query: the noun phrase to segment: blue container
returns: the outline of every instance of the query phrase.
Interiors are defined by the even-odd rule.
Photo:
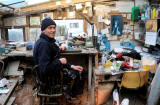
[[[32,50],[34,46],[34,43],[32,42],[28,42],[26,45],[26,49],[28,50]]]
[[[0,53],[5,53],[5,48],[0,48]]]

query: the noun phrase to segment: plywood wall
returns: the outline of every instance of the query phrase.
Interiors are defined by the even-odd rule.
[[[4,26],[22,26],[26,25],[26,16],[23,16],[19,17],[13,17],[5,18],[4,20],[4,24],[5,22]]]

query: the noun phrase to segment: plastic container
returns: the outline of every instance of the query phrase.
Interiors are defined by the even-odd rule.
[[[110,67],[112,66],[112,62],[109,60],[107,60],[107,61],[104,65],[105,68]]]
[[[145,56],[143,57],[142,58],[142,68],[146,70],[155,70],[156,68],[156,59],[153,57],[149,56]]]

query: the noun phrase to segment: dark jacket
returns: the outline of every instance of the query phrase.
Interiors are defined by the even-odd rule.
[[[50,38],[46,35],[43,33],[41,33],[40,37],[35,44],[33,53],[34,59],[35,64],[38,65],[39,65],[40,75],[42,76],[46,76],[55,74],[55,72],[59,72],[63,67],[63,66],[59,59],[60,57],[60,52],[59,48],[55,43],[56,40],[54,38]]]

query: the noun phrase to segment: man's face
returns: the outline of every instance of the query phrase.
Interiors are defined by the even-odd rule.
[[[45,29],[42,31],[42,32],[48,36],[50,38],[54,38],[55,36],[56,30],[56,26],[55,25],[51,25],[49,26]]]

